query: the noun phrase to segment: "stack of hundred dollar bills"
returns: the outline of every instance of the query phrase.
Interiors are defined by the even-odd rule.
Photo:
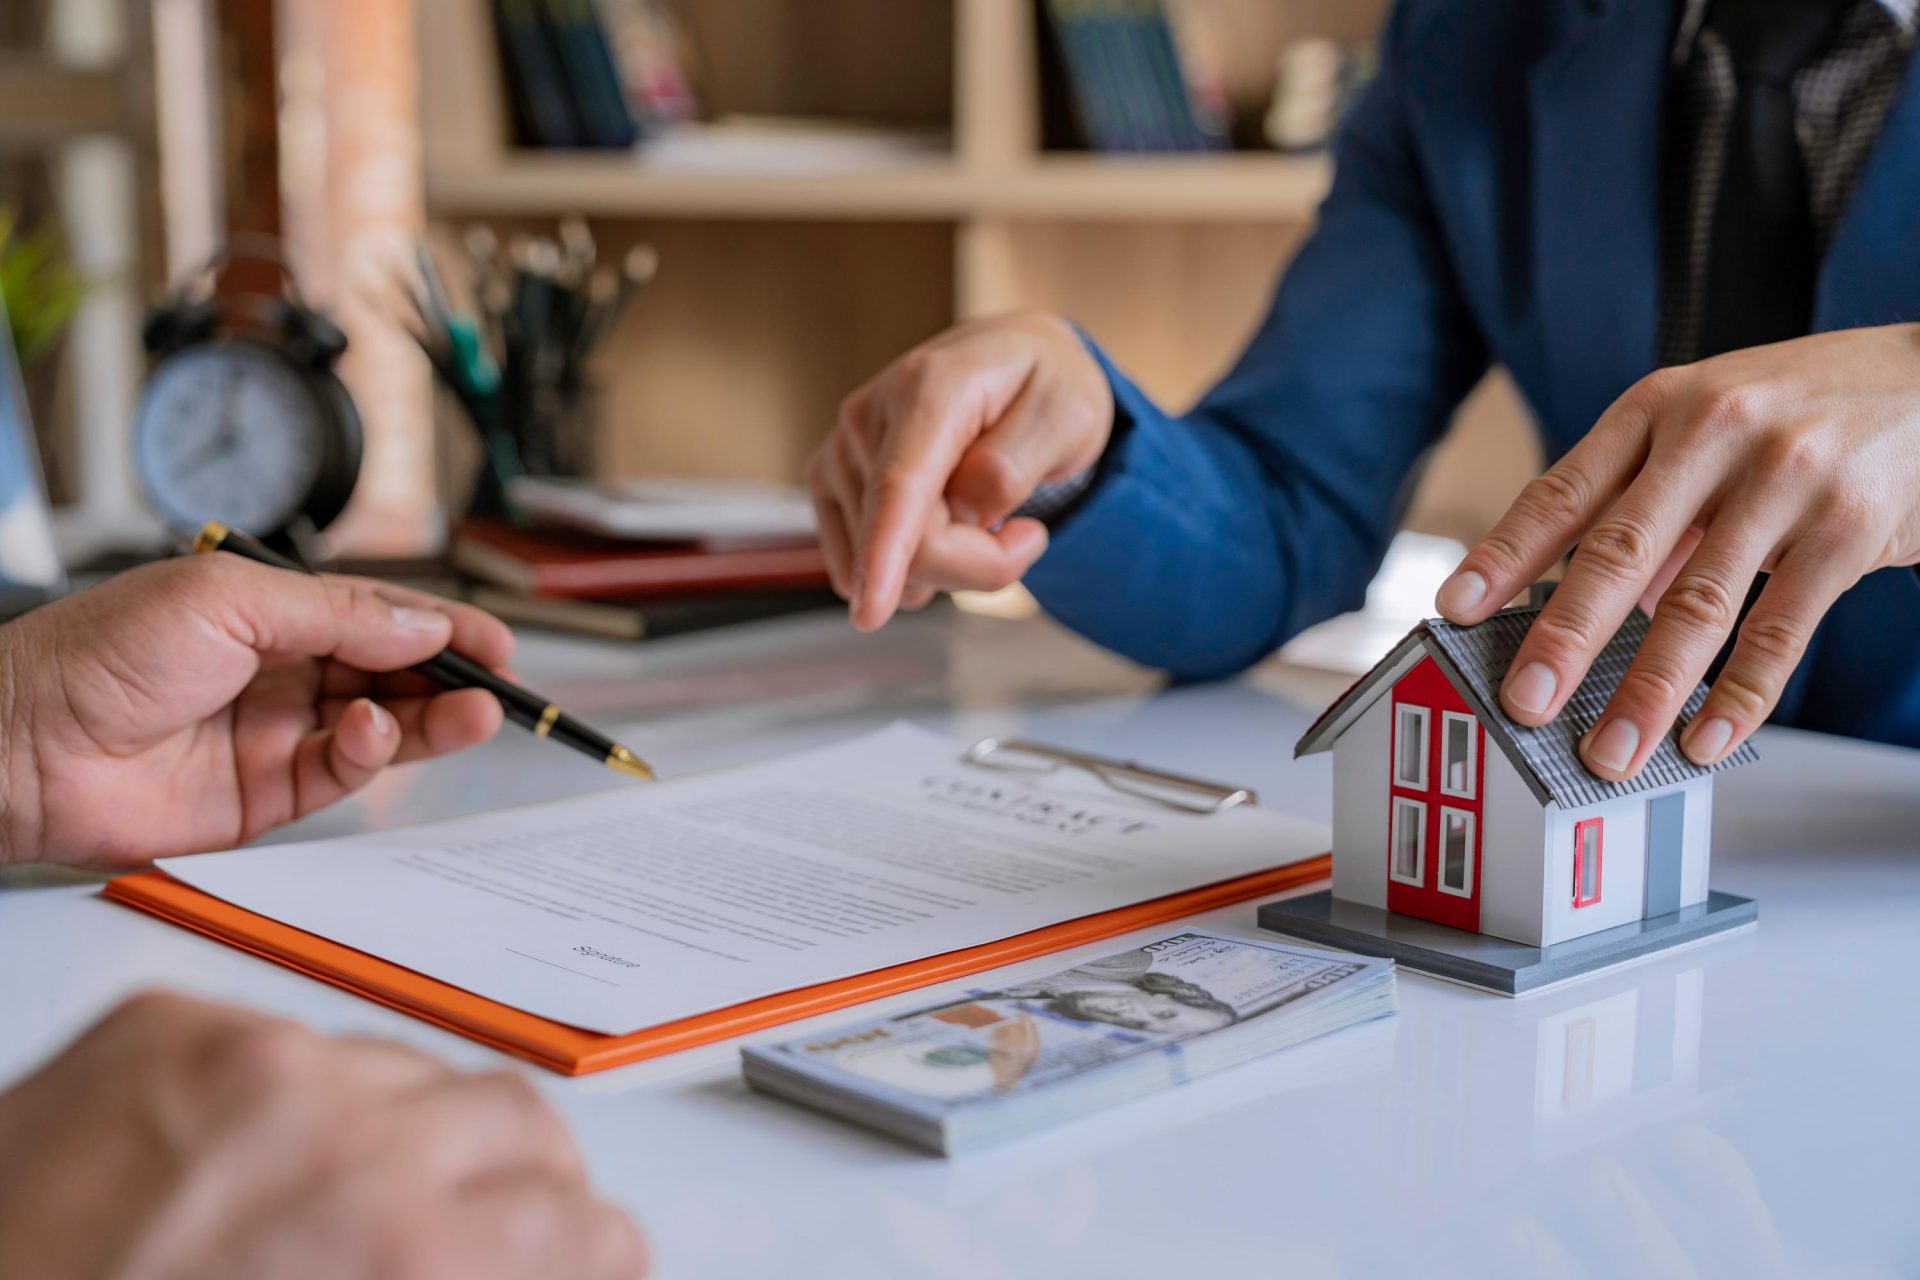
[[[822,1110],[948,1155],[960,1154],[1148,1094],[1396,1011],[1393,962],[1191,930],[1042,978],[975,992],[937,1005],[744,1051],[744,1074],[751,1087]]]

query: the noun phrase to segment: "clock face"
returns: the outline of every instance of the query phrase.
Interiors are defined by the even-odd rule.
[[[327,453],[329,423],[326,409],[314,384],[272,350],[242,341],[186,349],[161,365],[143,393],[135,424],[135,458],[140,478],[159,515],[179,532],[193,532],[213,519],[255,534],[275,533],[300,513],[318,477]]]

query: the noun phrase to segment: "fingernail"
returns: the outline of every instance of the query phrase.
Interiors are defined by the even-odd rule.
[[[407,632],[436,632],[447,629],[449,622],[447,615],[437,610],[395,605],[391,607],[392,620],[397,629]]]
[[[1480,604],[1487,594],[1488,584],[1483,575],[1476,571],[1468,570],[1455,574],[1444,583],[1437,595],[1436,605],[1443,614],[1459,614],[1468,612]]]
[[[391,714],[377,703],[368,700],[372,724],[375,732],[381,738],[387,738],[393,731],[395,727],[395,722]]]
[[[1587,754],[1591,762],[1611,771],[1624,772],[1628,767],[1639,745],[1640,733],[1636,724],[1626,719],[1616,719],[1609,722],[1592,737]]]
[[[1733,734],[1733,727],[1727,719],[1718,716],[1691,724],[1683,737],[1682,746],[1688,757],[1698,764],[1707,765],[1714,763],[1724,754]]]
[[[964,501],[948,498],[947,503],[950,517],[955,523],[978,527],[981,523],[980,513]]]
[[[1551,668],[1540,662],[1532,662],[1510,677],[1505,690],[1507,701],[1523,712],[1534,715],[1543,714],[1551,703],[1557,688],[1557,676]]]
[[[856,574],[853,578],[848,599],[851,611],[857,612],[862,608],[866,591],[866,584],[864,575]]]

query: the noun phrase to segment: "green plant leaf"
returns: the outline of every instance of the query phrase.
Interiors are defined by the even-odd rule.
[[[50,222],[22,235],[16,210],[0,208],[0,296],[4,301],[15,348],[22,365],[29,363],[59,338],[86,297],[86,283],[66,260],[63,239],[57,227]]]

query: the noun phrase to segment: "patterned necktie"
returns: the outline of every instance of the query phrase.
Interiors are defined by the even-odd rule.
[[[1796,130],[1793,78],[1824,48],[1847,5],[1833,0],[1717,0],[1706,26],[1725,46],[1735,71],[1735,98],[1707,253],[1706,294],[1699,355],[1703,357],[1806,335],[1811,327],[1818,260],[1806,169]]]

